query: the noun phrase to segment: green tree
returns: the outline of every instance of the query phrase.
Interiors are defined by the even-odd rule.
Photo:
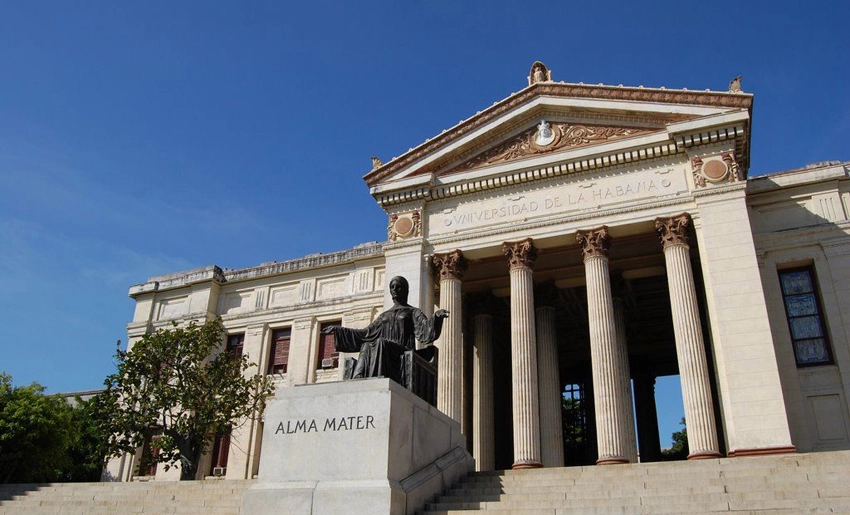
[[[266,399],[272,392],[271,382],[266,376],[246,374],[251,365],[245,357],[222,351],[224,332],[220,319],[215,319],[200,325],[194,322],[147,334],[128,351],[118,349],[116,353],[117,371],[105,380],[106,389],[96,405],[108,423],[108,454],[117,455],[133,451],[147,441],[157,450],[148,457],[168,467],[181,465],[181,479],[195,479],[200,458],[210,447],[216,435],[225,432],[234,424],[261,413]]]
[[[0,483],[17,482],[46,482],[60,480],[63,469],[69,465],[70,461],[67,451],[72,439],[72,409],[62,397],[44,395],[45,388],[37,383],[33,383],[28,386],[16,387],[12,386],[12,378],[8,374],[0,373]]]
[[[671,437],[672,441],[672,444],[670,448],[662,451],[662,456],[665,461],[679,460],[686,459],[689,453],[687,437],[687,431],[685,418],[683,417],[680,422],[683,430],[679,431],[673,432]]]
[[[108,450],[108,442],[110,437],[108,416],[101,407],[102,397],[98,395],[87,400],[83,400],[77,397],[72,412],[72,432],[67,453],[68,457],[67,464],[61,471],[60,480],[70,482],[92,482],[100,480]]]

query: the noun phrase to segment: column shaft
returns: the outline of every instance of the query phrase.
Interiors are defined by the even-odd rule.
[[[617,363],[614,368],[618,371],[617,383],[621,389],[625,389],[627,408],[623,406],[625,419],[626,445],[625,449],[626,455],[631,463],[637,463],[638,459],[634,417],[632,390],[626,331],[626,321],[624,300],[616,297],[613,302],[617,334]]]
[[[720,456],[710,387],[708,370],[692,268],[690,262],[686,231],[690,218],[686,214],[666,219],[656,219],[656,227],[661,235],[666,265],[680,377],[681,381],[689,446],[689,459],[711,458]]]
[[[476,461],[476,470],[481,471],[495,470],[493,374],[492,333],[492,316],[488,314],[481,314],[474,316],[473,380],[473,456]]]
[[[536,327],[538,346],[538,370],[540,405],[540,421],[541,455],[542,462],[545,467],[564,467],[563,434],[563,425],[561,413],[562,386],[560,381],[556,334],[555,315],[555,307],[544,306],[536,308]]]
[[[583,248],[587,291],[595,411],[596,417],[598,456],[597,465],[629,463],[628,446],[629,442],[628,432],[634,430],[629,425],[631,408],[629,387],[623,380],[621,357],[623,353],[619,350],[608,263],[608,248],[609,242],[607,228],[603,228],[577,233],[577,239]]]
[[[461,288],[461,276],[467,265],[459,250],[444,254],[435,254],[432,261],[440,274],[440,308],[448,310],[449,316],[444,322],[441,336],[437,343],[439,347],[437,381],[437,408],[458,423],[463,424],[463,405],[462,384],[463,380],[462,355],[463,351],[462,328],[463,324]]]
[[[514,469],[541,467],[539,417],[539,408],[537,366],[537,349],[534,316],[534,300],[531,264],[536,256],[536,251],[529,238],[520,242],[503,244],[503,249],[510,258],[511,312],[513,424],[514,434]]]

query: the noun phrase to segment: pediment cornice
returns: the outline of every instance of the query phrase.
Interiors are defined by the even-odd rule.
[[[574,84],[547,82],[537,82],[465,120],[434,138],[412,149],[405,154],[375,168],[364,176],[364,180],[372,187],[440,149],[472,133],[491,122],[538,97],[556,97],[576,99],[588,99],[687,106],[702,106],[726,109],[745,109],[749,111],[752,107],[753,96],[749,94],[705,91],[669,90],[662,88],[653,88]]]

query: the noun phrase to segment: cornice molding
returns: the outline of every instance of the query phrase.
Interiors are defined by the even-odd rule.
[[[415,199],[414,192],[408,191],[391,192],[374,195],[380,206],[385,207],[413,200],[429,200],[440,199],[488,190],[497,189],[537,180],[579,173],[602,168],[644,161],[677,154],[684,152],[674,143],[669,142],[642,148],[626,150],[565,162],[560,164],[518,171],[495,177],[488,177],[457,184],[435,185],[428,189],[422,188],[415,190]]]

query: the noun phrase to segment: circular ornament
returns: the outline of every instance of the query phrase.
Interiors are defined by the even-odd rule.
[[[413,223],[411,219],[407,217],[399,217],[394,224],[393,228],[396,233],[401,236],[407,236],[412,232],[413,228]]]
[[[545,147],[553,143],[556,137],[555,133],[550,124],[543,119],[537,127],[537,131],[534,138],[534,143],[541,147]]]
[[[716,182],[723,180],[726,176],[728,172],[728,167],[726,163],[720,160],[709,160],[704,163],[702,169],[704,175],[709,181]]]

